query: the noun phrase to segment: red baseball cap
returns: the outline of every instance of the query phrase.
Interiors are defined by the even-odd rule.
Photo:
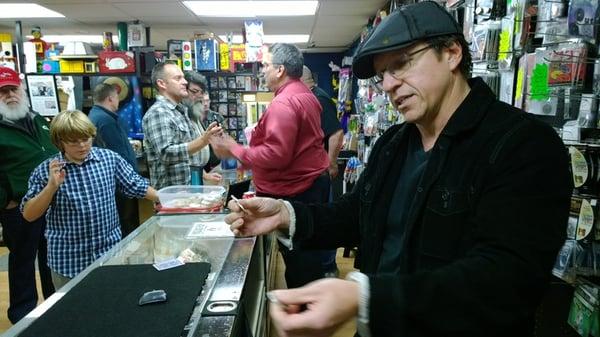
[[[0,88],[6,86],[19,86],[21,85],[21,81],[18,73],[10,68],[6,67],[0,67]]]

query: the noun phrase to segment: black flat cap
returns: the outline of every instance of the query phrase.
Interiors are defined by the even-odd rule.
[[[432,1],[425,1],[404,6],[393,12],[383,20],[369,35],[358,48],[353,59],[353,71],[356,77],[363,79],[372,77],[376,74],[372,63],[374,55],[408,46],[420,40],[447,35],[463,35],[462,30],[456,21],[445,8]]]

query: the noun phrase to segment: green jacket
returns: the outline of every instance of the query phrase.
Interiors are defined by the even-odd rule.
[[[20,202],[28,188],[28,180],[31,173],[43,160],[58,152],[55,146],[51,143],[49,129],[49,125],[45,119],[39,115],[32,112],[28,115],[33,119],[35,134],[31,135],[27,130],[9,120],[0,118],[0,151],[1,155],[0,164],[0,209],[4,209],[10,200]]]

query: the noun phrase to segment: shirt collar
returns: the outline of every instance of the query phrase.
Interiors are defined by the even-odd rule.
[[[451,117],[442,132],[443,135],[452,136],[464,131],[471,129],[476,126],[485,115],[483,112],[496,100],[496,97],[486,83],[481,78],[478,77],[467,80],[471,89],[469,93]]]
[[[156,100],[166,105],[169,109],[174,110],[176,110],[183,114],[187,113],[186,107],[181,103],[177,104],[173,102],[166,97],[161,95],[157,95]]]
[[[94,161],[98,161],[100,160],[98,156],[95,152],[95,150],[93,146],[90,151],[84,160],[81,165],[85,163],[93,160]],[[66,163],[65,165],[77,165],[76,163],[68,161],[65,156],[63,152],[59,152],[59,159]]]
[[[288,86],[295,82],[299,82],[301,80],[297,79],[292,79],[290,78],[280,87],[275,91],[274,95],[276,96]]]
[[[114,112],[111,111],[100,105],[94,105],[95,107],[111,116],[112,117],[116,119],[118,119],[118,115]]]

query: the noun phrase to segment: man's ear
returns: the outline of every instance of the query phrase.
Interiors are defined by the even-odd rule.
[[[285,66],[281,65],[278,65],[277,73],[277,77],[280,78],[284,77],[284,76],[286,72]]]
[[[447,60],[452,71],[458,68],[462,60],[463,55],[462,54],[462,48],[458,42],[453,42],[451,46],[446,49],[447,55]]]
[[[157,79],[156,81],[157,87],[161,88],[162,89],[166,88],[165,87],[165,81],[162,79]]]

